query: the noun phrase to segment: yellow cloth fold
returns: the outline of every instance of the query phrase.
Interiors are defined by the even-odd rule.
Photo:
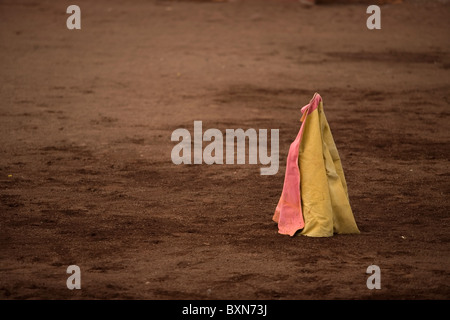
[[[306,117],[305,128],[299,150],[300,188],[302,211],[305,225],[300,234],[313,237],[328,237],[334,234],[355,234],[359,233],[349,201],[347,186],[340,158],[327,120],[324,113],[322,100],[319,106]]]

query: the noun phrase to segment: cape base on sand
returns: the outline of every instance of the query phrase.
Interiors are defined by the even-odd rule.
[[[306,236],[317,237],[329,237],[335,234],[359,234],[358,230],[349,201],[347,186],[340,158],[328,123],[323,110],[323,102],[321,96],[316,93],[308,105],[302,108],[302,125],[296,138],[290,147],[287,160],[284,184],[282,193],[274,214],[273,220],[278,223],[279,233],[293,236],[298,233]]]

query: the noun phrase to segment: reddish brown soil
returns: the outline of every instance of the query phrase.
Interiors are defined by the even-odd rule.
[[[305,9],[294,1],[236,1],[219,3],[179,1],[74,1],[81,7],[82,29],[70,31],[66,28],[66,3],[51,1],[7,1],[0,1],[0,156],[0,297],[4,299],[417,299],[448,299],[450,295],[450,202],[449,198],[450,120],[450,5],[444,1],[406,1],[400,5],[381,6],[382,30],[367,30],[365,5],[328,5]],[[317,90],[324,99],[325,111],[342,158],[352,206],[361,235],[339,235],[329,238],[290,237],[277,234],[277,226],[271,219],[282,189],[286,154],[299,128],[300,107],[307,103]],[[259,165],[174,165],[171,161],[171,131],[183,127],[193,131],[193,120],[202,120],[204,128],[280,129],[280,169],[276,176],[260,176]],[[81,267],[82,290],[66,289],[66,267],[73,264]],[[366,268],[374,263],[381,268],[381,290],[368,290]]]

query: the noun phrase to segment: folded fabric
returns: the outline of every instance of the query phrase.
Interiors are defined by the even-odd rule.
[[[296,138],[290,147],[287,159],[283,190],[272,220],[278,223],[279,233],[293,236],[297,234],[314,237],[329,237],[335,233],[342,234],[359,233],[349,201],[347,186],[340,158],[328,123],[323,110],[323,102],[321,97],[317,92],[308,105],[302,108],[302,124]]]

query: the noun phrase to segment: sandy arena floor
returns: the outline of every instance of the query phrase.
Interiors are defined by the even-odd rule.
[[[413,0],[381,7],[381,30],[366,29],[366,5],[332,5],[303,8],[295,1],[235,1],[218,3],[179,1],[74,1],[81,9],[81,30],[66,29],[67,4],[54,1],[0,1],[0,299],[448,299],[450,295],[450,194],[449,175],[450,143],[450,2]],[[271,219],[282,190],[288,147],[299,129],[300,107],[307,104],[316,90],[323,96],[325,111],[344,165],[352,209],[362,234],[317,238],[281,236]],[[192,131],[194,119],[203,121],[203,129],[280,129],[280,168],[276,175],[260,176],[260,165],[173,165],[171,133],[179,127]],[[73,264],[81,267],[82,289],[70,291],[66,286],[66,267]],[[373,263],[381,268],[381,290],[368,290],[366,268]]]

